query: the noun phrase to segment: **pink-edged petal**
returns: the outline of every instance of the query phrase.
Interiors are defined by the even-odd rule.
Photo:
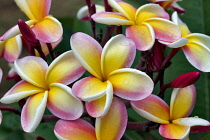
[[[204,35],[206,34],[196,33],[192,33],[188,35],[187,38],[190,43],[191,41],[194,42],[198,42],[204,45],[210,49],[210,36]]]
[[[56,42],[57,41],[62,37],[63,33],[63,29],[61,23],[55,18],[51,16],[46,16],[43,20],[35,24],[32,28],[32,30],[36,36],[37,39],[43,42],[48,43]]]
[[[169,107],[162,99],[155,95],[151,94],[151,95],[147,97],[144,99],[137,101],[131,101],[131,105],[136,112],[145,118],[151,121],[158,123],[164,124],[168,124],[169,122],[170,114]]]
[[[25,81],[21,81],[19,82],[15,85],[1,98],[0,102],[7,104],[13,103],[18,101],[26,97],[37,93],[45,91],[43,89],[35,86]]]
[[[161,124],[159,128],[159,131],[160,135],[161,135],[166,138],[171,139],[181,139],[187,137],[190,131],[190,127],[188,126],[173,124]]]
[[[80,62],[87,71],[88,71],[93,75],[97,77],[102,79],[101,66],[101,58],[102,48],[99,43],[90,36],[86,34],[79,32],[74,34],[71,37],[70,42],[72,50],[75,56]]]
[[[4,35],[0,37],[0,41],[4,41],[16,36],[16,35],[20,34],[20,31],[18,25],[16,25],[14,26],[7,31],[7,32],[3,34]],[[29,26],[35,25],[34,24],[38,21],[34,20],[28,20],[30,21],[26,21],[26,24]]]
[[[173,48],[177,48],[182,47],[188,43],[188,39],[184,38],[182,38],[174,42],[171,43],[169,42],[160,41],[159,39],[159,42],[167,46],[168,47]]]
[[[1,68],[0,69],[0,83],[1,83],[3,75],[3,72]]]
[[[95,100],[94,100],[90,102],[86,102],[86,108],[89,115],[95,118],[103,117],[108,112],[112,102],[113,96],[113,88],[110,82],[108,80],[107,83],[107,87],[105,92],[107,93],[100,98]]]
[[[33,56],[28,56],[24,57],[15,61],[14,66],[16,71],[21,78],[26,81],[36,86],[44,88],[47,88],[47,84],[45,80],[45,76],[48,65],[42,58]]]
[[[118,13],[108,12],[98,12],[100,13],[93,14],[91,17],[95,22],[109,25],[134,25],[134,22],[129,20],[125,17],[122,15]]]
[[[85,21],[90,20],[88,6],[87,5],[82,7],[81,7],[77,13],[77,17],[80,21],[81,20]],[[105,11],[105,10],[104,6],[100,5],[95,4],[97,5],[95,5],[96,10],[96,14],[97,13],[104,11]]]
[[[146,4],[144,5],[139,8],[138,9],[136,13],[136,23],[137,25],[140,24],[146,20],[152,18],[160,18],[169,19],[169,15],[168,14],[160,5],[156,4]]]
[[[175,124],[187,126],[191,126],[189,127],[194,126],[206,126],[210,125],[210,122],[206,120],[196,117],[188,117],[184,118],[181,118],[171,121]]]
[[[181,38],[181,32],[178,26],[172,22],[168,20],[160,18],[151,18],[145,21],[145,22],[151,25],[154,30],[156,39],[167,42],[172,42],[176,41]]]
[[[72,90],[73,94],[77,96],[80,99],[84,101],[92,101],[100,98],[106,94],[107,84],[107,82],[103,82],[99,79],[94,77],[86,77],[80,80],[75,83],[74,84],[72,88]]]
[[[104,117],[100,118],[96,118],[96,127],[95,125],[96,135],[98,140],[120,140],[124,133],[127,125],[128,118],[127,111],[125,105],[122,100],[116,97],[115,97],[112,102],[112,104],[108,112]]]
[[[106,77],[113,71],[122,68],[129,68],[132,64],[134,60],[136,53],[136,48],[135,44],[132,40],[128,38],[123,35],[118,35],[113,37],[106,43],[102,52],[101,61],[101,67],[104,77]]]
[[[97,140],[96,137],[95,133],[94,128],[91,124],[86,121],[82,119],[78,119],[73,121],[61,120],[57,121],[54,128],[54,132],[56,136],[59,140],[92,140]]]
[[[30,133],[34,131],[37,127],[41,121],[45,110],[47,101],[48,94],[47,90],[45,93],[39,93],[29,97],[26,103],[23,108],[22,112],[21,113],[21,124],[24,131]]]
[[[184,9],[178,4],[176,3],[178,2],[174,2],[171,6],[173,9],[179,13],[185,13],[185,9]]]
[[[200,133],[210,131],[210,124],[206,126],[192,126],[190,132],[193,133]]]
[[[112,0],[108,0],[109,5],[114,9],[121,13],[123,15],[128,19],[132,21],[135,21],[135,18],[136,8],[129,4],[125,2],[121,1]]]
[[[135,42],[136,46],[137,49],[143,51],[145,51],[151,49],[155,41],[155,34],[153,29],[149,24],[145,23],[137,26],[131,26],[126,28],[126,36],[130,38]]]
[[[73,120],[77,119],[82,115],[83,111],[83,106],[82,102],[73,95],[71,90],[72,89],[67,86],[59,83],[54,83],[50,85],[50,88],[48,98],[47,106],[51,113],[60,118],[66,120]]]
[[[18,6],[28,17],[30,19],[38,20],[39,21],[43,19],[44,17],[48,15],[50,8],[51,4],[51,0],[15,0],[15,1]]]
[[[5,40],[4,57],[8,62],[14,62],[19,56],[21,52],[22,48],[22,42],[21,37],[22,36],[18,35],[14,37],[10,39],[9,38],[6,42]]]
[[[154,86],[154,84],[150,77],[146,74],[145,73],[135,69],[127,68],[122,68],[124,69],[119,69],[114,71],[109,75],[108,80],[112,83],[114,94],[124,99],[131,100],[140,100],[147,97],[148,96],[152,93]]]
[[[210,57],[210,49],[208,47],[203,44],[202,44],[198,42],[192,41],[190,42],[183,47],[182,48],[183,51],[187,59],[191,64],[192,65],[196,68],[204,72],[210,72],[210,61],[209,63]]]
[[[68,51],[62,54],[53,61],[50,65],[47,71],[46,75],[46,79],[48,83],[48,84],[55,83],[61,83],[67,85],[68,85],[76,80],[80,77],[82,76],[85,71],[85,70],[80,63],[75,57],[72,52],[73,51]]]
[[[176,120],[174,119],[182,118],[186,117],[190,115],[194,107],[196,99],[196,91],[194,85],[191,85],[184,88],[175,88],[172,93],[171,97],[170,106],[170,120]]]

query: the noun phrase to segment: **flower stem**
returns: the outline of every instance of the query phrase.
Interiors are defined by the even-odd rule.
[[[20,116],[21,114],[21,113],[18,109],[8,106],[0,106],[0,110],[5,111],[9,111],[14,113]]]
[[[50,56],[53,61],[55,59],[55,55],[53,51],[53,49],[51,43],[46,43]]]
[[[54,121],[58,121],[59,119],[59,118],[53,115],[44,115],[41,122],[47,122]]]
[[[92,30],[92,36],[95,40],[96,38],[96,28],[95,23],[91,18],[91,16],[95,13],[96,13],[95,5],[93,4],[91,4],[91,0],[86,0],[86,3],[88,7],[89,13],[89,18]]]

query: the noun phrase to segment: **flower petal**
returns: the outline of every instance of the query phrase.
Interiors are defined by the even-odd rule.
[[[190,131],[190,127],[188,126],[173,124],[161,124],[159,128],[159,131],[160,135],[161,135],[166,138],[173,139],[181,139],[187,136],[188,136],[188,135]]]
[[[189,117],[185,118],[182,118],[174,120],[173,121],[174,125],[175,124],[187,126],[191,126],[189,127],[194,126],[199,126],[197,125],[202,126],[206,126],[210,125],[210,122],[206,120],[196,117]]]
[[[145,98],[151,94],[153,90],[154,84],[150,77],[143,72],[140,71],[135,69],[127,68],[122,68],[124,69],[119,69],[114,71],[109,75],[108,80],[112,83],[114,94],[124,99],[131,100],[140,100],[144,98]]]
[[[134,23],[134,22],[129,20],[125,17],[122,15],[118,13],[108,12],[101,12],[99,13],[93,14],[91,17],[95,22],[109,25],[133,25]]]
[[[35,86],[25,81],[21,81],[19,82],[15,85],[2,97],[0,101],[1,103],[8,104],[12,103],[17,102],[22,99],[26,97],[34,94],[39,93],[44,91],[43,89]]]
[[[121,99],[115,97],[113,100],[112,104],[109,111],[108,112],[104,117],[100,118],[96,118],[96,127],[95,125],[96,135],[98,140],[120,140],[124,133],[127,125],[128,118],[127,111],[125,105]]]
[[[14,37],[10,39],[9,38],[6,42],[5,40],[4,56],[4,58],[9,62],[14,62],[19,56],[21,52],[22,48],[22,41],[20,35],[18,35]]]
[[[191,42],[198,42],[204,45],[210,49],[210,36],[205,35],[205,34],[196,33],[192,33],[188,35],[187,38],[189,41],[189,42],[193,41]]]
[[[77,119],[82,115],[83,111],[83,106],[82,102],[73,95],[71,90],[72,89],[67,86],[59,83],[54,83],[50,85],[50,87],[48,99],[47,106],[51,113],[60,118],[66,120],[73,120]]]
[[[76,80],[80,77],[82,76],[85,71],[85,70],[80,63],[74,56],[72,51],[68,51],[62,54],[53,61],[50,65],[46,73],[46,79],[48,82],[48,84],[55,83],[61,83],[67,85],[68,85]]]
[[[167,46],[168,47],[173,48],[177,48],[182,47],[188,43],[188,39],[184,38],[182,38],[174,42],[171,43],[169,42],[160,41],[159,39],[159,42]]]
[[[24,57],[15,61],[14,66],[16,71],[21,78],[34,85],[40,87],[45,88],[47,87],[46,83],[45,78],[46,71],[48,67],[48,65],[44,60],[39,57],[31,56],[28,56]]]
[[[135,21],[135,18],[136,8],[131,5],[127,3],[122,1],[118,1],[118,2],[115,0],[108,0],[108,2],[111,7],[119,12],[127,18],[128,20]]]
[[[126,28],[126,36],[130,38],[135,42],[136,46],[136,47],[138,50],[145,51],[151,49],[155,41],[155,35],[154,31],[150,25],[146,23],[144,23],[144,24],[136,26],[131,26]]]
[[[164,124],[168,124],[169,122],[169,116],[170,114],[169,107],[162,99],[155,95],[151,94],[151,95],[141,100],[137,101],[131,101],[131,105],[136,112],[145,118],[151,121],[158,123]]]
[[[191,41],[191,42],[187,44],[183,47],[182,48],[183,51],[187,59],[191,64],[192,65],[196,68],[204,72],[210,72],[210,61],[209,63],[210,57],[210,49],[206,46],[205,45],[198,42]]]
[[[41,93],[37,94],[34,95],[29,97],[26,103],[23,108],[22,112],[21,113],[21,124],[24,131],[30,133],[34,131],[37,127],[41,121],[46,107],[48,92],[46,91],[45,93]]]
[[[136,23],[137,25],[140,24],[146,20],[152,18],[160,18],[169,19],[169,15],[168,14],[162,7],[157,4],[146,4],[137,9],[136,16]]]
[[[15,1],[18,6],[28,17],[30,19],[38,20],[39,21],[43,19],[44,17],[48,15],[50,8],[51,4],[51,0],[15,0]]]
[[[184,88],[175,88],[172,93],[171,97],[170,106],[170,120],[176,120],[174,119],[182,118],[186,117],[190,115],[194,107],[196,99],[196,91],[194,85],[191,85]]]
[[[107,88],[105,92],[107,93],[100,98],[95,100],[94,100],[90,102],[86,102],[86,108],[89,115],[95,118],[102,117],[107,113],[111,105],[113,97],[113,88],[110,82],[108,80],[107,83]]]
[[[72,90],[73,94],[77,96],[79,98],[84,101],[90,101],[95,100],[100,98],[106,94],[107,82],[103,82],[100,80],[94,77],[86,77],[78,81],[73,85]]]
[[[130,67],[132,64],[134,60],[136,53],[136,48],[135,44],[132,40],[128,38],[123,35],[118,35],[113,37],[106,43],[102,52],[101,62],[102,72],[105,78],[106,77],[113,71],[122,68]]]
[[[43,20],[35,24],[32,28],[32,30],[36,36],[37,39],[41,41],[46,43],[50,43],[58,41],[62,36],[63,32],[63,29],[61,23],[55,18],[51,16],[46,16]]]
[[[0,69],[0,83],[1,83],[3,75],[3,72],[1,68]]]
[[[92,140],[97,140],[96,137],[95,133],[94,128],[91,124],[86,121],[82,119],[78,119],[73,121],[61,120],[57,121],[54,128],[54,132],[56,136],[59,140]]]
[[[73,34],[71,37],[70,42],[72,50],[75,56],[80,62],[87,71],[88,71],[93,75],[99,78],[102,78],[101,69],[101,64],[100,64],[102,48],[99,43],[90,36],[86,34],[80,32]]]
[[[156,39],[163,41],[169,42],[173,42],[176,41],[181,38],[181,32],[178,26],[172,22],[168,20],[160,18],[151,18],[145,21],[145,22],[151,25],[154,30]]]

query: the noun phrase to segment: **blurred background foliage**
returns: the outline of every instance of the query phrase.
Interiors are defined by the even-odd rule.
[[[64,33],[63,40],[59,46],[54,50],[56,51],[63,52],[70,49],[69,39],[72,34],[76,32],[83,32],[91,35],[90,24],[87,22],[78,21],[75,15],[77,11],[81,6],[85,5],[85,0],[72,0],[68,1],[64,0],[52,0],[52,7],[50,13],[61,21],[64,29]],[[40,124],[36,131],[30,134],[24,133],[21,128],[20,121],[20,117],[9,112],[3,111],[3,121],[0,127],[0,140],[33,140],[37,136],[41,136],[47,140],[56,140],[56,137],[54,136],[53,129],[55,122],[49,122]],[[180,5],[186,10],[186,13],[179,16],[188,26],[192,33],[203,33],[210,36],[210,25],[209,27],[210,19],[210,4],[209,0],[184,0],[177,3]],[[210,74],[201,72],[201,77],[195,84],[197,92],[197,101],[194,109],[191,116],[199,116],[199,117],[210,121]],[[17,23],[17,19],[28,20],[19,9],[18,9],[13,0],[1,0],[0,10],[1,14],[0,23],[0,36],[8,29]],[[185,73],[199,71],[190,65],[184,56],[181,50],[172,60],[172,65],[166,70],[165,75],[165,83],[170,82],[178,76]],[[143,132],[130,131],[126,131],[126,135],[133,140],[164,140],[158,133],[158,131],[152,131],[147,133]],[[204,132],[206,133],[194,134],[190,134],[190,140],[210,140],[210,132]],[[12,81],[5,81],[4,78],[0,87],[0,94],[2,97],[4,93],[13,86],[14,82]],[[141,116],[136,113],[131,109],[128,110],[129,116],[129,121],[146,121]],[[144,0],[124,0],[133,5],[137,8],[143,4],[148,3],[148,1]],[[9,68],[6,62],[1,59],[0,62],[0,68],[2,66],[5,76]],[[165,99],[168,103],[169,102],[172,89],[167,89]],[[97,30],[98,34],[101,28],[105,33],[106,27],[105,25],[97,24]],[[103,0],[96,0],[92,2],[99,4],[103,4]],[[136,60],[140,58],[140,52],[137,52]],[[157,94],[158,90],[157,88],[152,94]],[[133,67],[136,66],[138,61],[134,62]],[[13,106],[18,108],[18,104],[13,104]],[[171,52],[171,49],[167,48],[167,52]],[[169,13],[173,13],[170,10]]]

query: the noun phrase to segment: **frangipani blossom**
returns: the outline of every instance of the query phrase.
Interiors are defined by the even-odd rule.
[[[51,0],[15,0],[15,1],[17,5],[27,16],[30,20],[26,22],[32,29],[35,34],[37,39],[43,42],[48,43],[56,42],[57,41],[62,37],[63,31],[61,23],[55,18],[49,15],[49,12],[51,4]],[[20,34],[20,31],[17,25],[13,27],[3,35],[0,39],[1,41],[6,40],[13,37],[18,34]]]
[[[120,140],[124,133],[127,125],[127,111],[125,105],[122,100],[116,97],[113,100],[112,104],[109,111],[108,112],[104,117],[100,118],[96,118],[95,127],[95,131],[94,128],[91,124],[86,121],[82,119],[78,119],[73,121],[59,120],[56,124],[54,128],[54,132],[56,136],[59,140]]]
[[[183,13],[186,11],[181,7],[179,7],[181,6],[176,3],[179,1],[183,1],[181,0],[149,0],[150,2],[154,2],[152,3],[158,4],[165,9],[167,9],[172,8],[173,10],[178,12],[179,13]]]
[[[122,35],[118,35],[111,38],[105,45],[103,49],[98,42],[88,35],[81,33],[76,33],[72,35],[70,41],[72,49],[75,56],[86,69],[90,73],[94,76],[92,76],[83,78],[75,83],[72,88],[73,93],[79,98],[84,101],[86,101],[86,108],[88,113],[93,117],[101,117],[105,115],[109,109],[112,101],[113,95],[114,94],[122,98],[129,100],[140,100],[150,95],[153,89],[154,84],[150,77],[143,72],[135,69],[129,68],[132,64],[135,57],[136,52],[136,48],[134,42],[130,39]]]
[[[19,56],[21,52],[22,48],[22,43],[21,36],[19,35],[16,36],[11,38],[5,41],[0,41],[0,57],[3,57],[4,55],[5,60],[9,62],[13,62],[17,59],[18,59]]]
[[[181,39],[177,41],[172,43],[166,42],[161,41],[161,42],[169,47],[173,48],[177,48],[181,47],[188,61],[196,68],[204,72],[210,72],[210,37],[206,35],[198,33],[191,33],[186,24],[182,22],[179,18],[177,14],[177,12],[174,12],[172,16],[172,18],[173,22],[177,24],[181,30],[182,34],[182,38]]]
[[[48,66],[46,62],[42,59],[38,57],[33,56],[29,56],[16,60],[14,64],[15,69],[18,74],[23,80],[19,82],[2,97],[0,101],[3,103],[8,104],[16,102],[24,98],[29,97],[26,102],[21,113],[21,124],[25,132],[33,132],[39,124],[45,111],[46,105],[51,113],[58,117],[62,119],[69,120],[74,120],[78,118],[82,115],[83,111],[83,107],[82,102],[73,95],[71,90],[72,89],[65,85],[68,85],[76,80],[83,74],[85,70],[73,55],[72,50],[64,53],[58,57]]]
[[[131,101],[131,104],[134,110],[139,114],[149,120],[161,124],[159,128],[159,133],[164,137],[170,139],[183,139],[187,137],[190,131],[190,127],[193,126],[203,125],[204,126],[210,125],[210,123],[206,120],[196,117],[188,117],[191,113],[194,107],[194,106],[196,99],[196,93],[194,85],[190,85],[190,86],[183,88],[175,88],[172,93],[171,98],[170,105],[170,109],[169,106],[162,99],[157,96],[152,94],[146,98],[142,100],[138,101]]]
[[[96,22],[109,25],[132,25],[126,28],[126,36],[132,39],[135,43],[138,50],[144,51],[148,50],[154,45],[155,39],[155,38],[162,41],[173,42],[179,39],[180,39],[181,35],[180,29],[173,22],[169,21],[169,16],[167,12],[161,7],[157,4],[147,4],[142,6],[137,9],[131,5],[122,1],[108,0],[109,4],[113,7],[113,9],[117,10],[120,13],[114,12],[102,12],[92,15],[92,19]]]

